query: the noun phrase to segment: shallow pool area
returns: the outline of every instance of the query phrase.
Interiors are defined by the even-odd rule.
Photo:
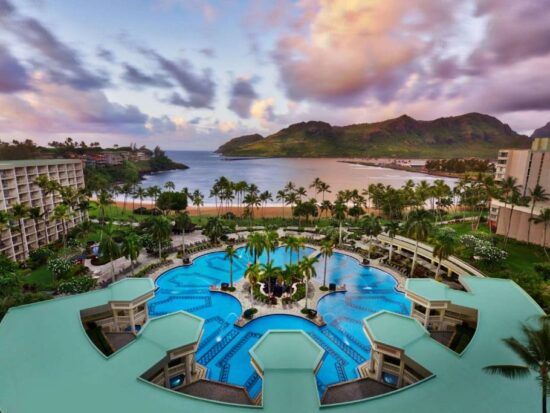
[[[261,379],[252,367],[248,351],[266,331],[281,329],[299,329],[304,331],[326,351],[317,376],[318,388],[321,396],[328,385],[353,379],[358,377],[357,366],[369,359],[371,347],[362,328],[362,319],[381,310],[387,310],[403,314],[410,313],[410,303],[403,294],[395,289],[397,282],[392,276],[378,269],[362,266],[355,258],[337,252],[328,260],[327,283],[346,284],[347,291],[327,295],[319,301],[317,309],[326,322],[327,326],[319,327],[304,318],[290,315],[270,315],[257,318],[243,327],[234,326],[242,311],[239,301],[228,294],[209,291],[210,285],[229,281],[229,264],[224,252],[215,252],[198,257],[190,266],[171,269],[157,279],[158,289],[149,304],[150,316],[154,317],[180,310],[187,311],[205,319],[204,331],[197,354],[197,361],[208,369],[208,378],[245,387],[253,399],[261,392]],[[234,283],[241,279],[247,266],[254,259],[240,247],[238,257],[234,262]],[[291,260],[295,263],[298,258],[295,253],[291,255],[280,246],[270,257],[276,265],[282,266]],[[324,265],[322,258],[316,266],[318,280],[322,281]],[[306,247],[299,255],[304,256],[310,255],[314,250]],[[260,258],[260,262],[267,261],[264,253]]]

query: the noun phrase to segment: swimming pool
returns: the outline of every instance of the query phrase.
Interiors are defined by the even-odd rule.
[[[229,281],[229,263],[223,252],[214,252],[197,258],[191,266],[176,268],[165,273],[157,281],[158,290],[149,304],[150,316],[154,317],[180,310],[188,311],[205,319],[204,331],[197,354],[197,361],[208,368],[208,378],[245,387],[253,399],[261,391],[261,379],[252,367],[248,351],[266,331],[277,329],[299,329],[304,331],[326,351],[317,376],[318,388],[321,396],[328,385],[358,377],[357,367],[370,358],[370,345],[362,329],[362,320],[367,316],[383,309],[403,314],[410,313],[410,303],[403,294],[395,290],[397,283],[395,279],[385,272],[359,264],[357,260],[344,254],[336,253],[328,260],[327,283],[346,284],[347,292],[327,295],[318,303],[318,310],[326,322],[327,326],[319,327],[304,318],[288,315],[273,315],[257,318],[242,328],[234,326],[242,311],[239,301],[228,294],[209,291],[210,285]],[[241,279],[248,263],[254,260],[240,247],[238,257],[234,262],[234,281]],[[285,265],[290,259],[290,255],[281,246],[271,255],[276,265]],[[323,259],[316,266],[318,280],[323,281]],[[314,249],[306,248],[299,255],[306,256],[312,253]],[[264,253],[260,258],[260,262],[265,262],[266,257]],[[295,263],[297,258],[293,253],[292,259]]]

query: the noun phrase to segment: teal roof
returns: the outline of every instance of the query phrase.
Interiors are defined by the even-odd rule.
[[[204,324],[204,320],[191,314],[181,311],[169,314],[150,320],[147,324],[145,329],[140,333],[140,337],[156,343],[166,348],[167,351],[191,344],[196,343],[200,338]]]
[[[431,378],[401,390],[370,399],[329,407],[320,408],[314,371],[316,351],[309,341],[295,334],[264,339],[262,344],[254,349],[253,355],[264,367],[262,412],[317,412],[323,410],[347,413],[382,412],[389,413],[420,411],[427,413],[484,413],[492,411],[503,413],[540,412],[540,389],[535,376],[519,381],[486,374],[481,370],[485,365],[520,363],[517,357],[503,345],[502,338],[512,336],[521,337],[521,324],[543,313],[539,306],[512,281],[486,278],[462,277],[470,292],[446,290],[446,297],[456,304],[476,308],[479,314],[478,328],[470,344],[460,356],[426,335],[421,335],[414,341],[415,329],[407,318],[382,315],[370,318],[366,322],[374,326],[376,338],[402,345],[406,354],[434,374]],[[171,413],[190,412],[211,413],[236,411],[243,412],[253,408],[206,401],[158,387],[138,378],[166,355],[167,347],[193,338],[194,331],[180,335],[178,324],[196,326],[196,317],[189,316],[184,321],[181,313],[147,323],[134,341],[107,358],[92,345],[84,331],[79,314],[80,310],[105,304],[113,298],[113,290],[134,288],[133,280],[127,280],[105,289],[19,307],[11,309],[0,324],[0,411],[7,413],[73,413],[122,412],[137,413]],[[408,339],[400,339],[396,333],[400,329]],[[385,318],[392,328],[380,326]],[[289,362],[283,361],[282,354],[289,356]],[[282,356],[271,356],[275,350]],[[166,340],[156,335],[169,336]],[[305,355],[303,360],[295,355]]]
[[[368,329],[373,339],[378,342],[382,342],[396,348],[402,349],[421,338],[428,336],[428,333],[418,321],[412,318],[398,314],[386,311],[382,311],[368,317],[364,320],[366,328]]]
[[[442,283],[436,281],[432,279],[407,279],[406,284],[406,291],[414,293],[430,301],[449,301],[448,293],[454,291],[446,285]]]
[[[38,159],[20,160],[0,161],[0,169],[5,169],[18,167],[35,166],[42,166],[64,164],[81,163],[81,159],[66,159]]]
[[[111,284],[108,290],[111,296],[111,301],[131,301],[155,290],[154,282],[149,278],[128,278]]]
[[[265,335],[250,349],[250,353],[259,366],[263,371],[270,370],[303,369],[311,371],[316,369],[325,351],[312,339],[302,331],[292,330],[285,331],[277,330]],[[289,350],[284,352],[279,349],[289,347]]]

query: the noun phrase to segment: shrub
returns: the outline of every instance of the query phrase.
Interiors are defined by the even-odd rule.
[[[15,273],[18,268],[18,264],[14,261],[13,261],[6,256],[4,255],[0,255],[0,274]]]
[[[472,235],[462,235],[460,239],[461,244],[465,247],[469,255],[477,257],[483,262],[489,264],[501,264],[508,256],[507,252],[496,247],[489,241],[478,238]]]
[[[49,248],[38,248],[38,249],[31,251],[29,255],[29,264],[32,269],[35,269],[47,263],[48,259],[54,254]]]
[[[53,274],[55,279],[59,279],[63,277],[68,274],[68,273],[71,268],[71,262],[63,258],[52,258],[48,263],[48,268]]]
[[[258,310],[255,308],[251,308],[246,310],[243,312],[243,317],[246,319],[252,319],[257,312]]]
[[[546,281],[550,281],[550,263],[536,263],[534,266],[535,271]]]
[[[78,277],[73,277],[65,281],[63,281],[59,284],[58,291],[63,294],[76,294],[86,292],[96,287],[97,282],[94,278],[86,276],[76,276]]]
[[[136,273],[135,273],[134,277],[139,278],[146,277],[149,273],[165,266],[171,265],[174,262],[171,260],[167,260],[165,261],[159,261],[148,265]]]
[[[296,292],[292,295],[292,299],[295,301],[299,301],[304,298],[305,298],[305,284],[301,283],[297,285],[297,287]]]

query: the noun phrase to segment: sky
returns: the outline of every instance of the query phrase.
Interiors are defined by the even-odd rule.
[[[337,125],[380,121],[405,114],[423,120],[480,111],[497,117],[518,132],[528,133],[550,121],[550,5],[547,0],[255,0],[0,0],[0,140],[32,138],[41,144],[70,137],[108,146],[130,144],[187,150],[214,149],[230,138],[250,133],[271,134],[292,123],[319,119]]]

